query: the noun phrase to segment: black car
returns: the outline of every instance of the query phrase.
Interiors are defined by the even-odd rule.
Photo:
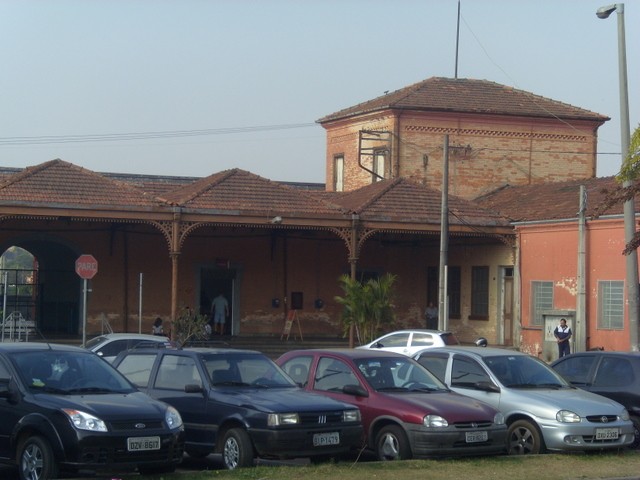
[[[184,429],[181,418],[176,409],[139,391],[110,365],[95,354],[79,347],[41,343],[17,342],[0,344],[0,462],[17,466],[21,480],[44,480],[57,478],[59,472],[127,472],[137,470],[141,473],[173,471],[182,459],[184,446]]]
[[[640,353],[632,352],[586,351],[588,352],[575,353],[561,358],[552,363],[551,367],[564,377],[568,381],[575,386],[612,399],[623,405],[628,411],[635,428],[635,440],[631,447],[640,449]]]
[[[359,410],[351,405],[303,391],[270,359],[257,351],[228,349],[190,348],[181,350],[129,350],[118,355],[112,364],[141,390],[153,397],[171,404],[180,412],[185,423],[187,454],[197,457],[219,452],[226,468],[233,469],[252,465],[255,457],[273,458],[320,457],[340,455],[360,446],[364,436]]]

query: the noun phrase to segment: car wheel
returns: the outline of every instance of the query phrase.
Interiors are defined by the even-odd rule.
[[[246,431],[240,428],[232,428],[225,433],[222,446],[222,457],[225,467],[230,470],[238,468],[248,467],[253,465],[253,447],[250,438]]]
[[[377,435],[375,443],[376,447],[376,452],[378,459],[382,461],[411,459],[412,454],[408,439],[402,428],[396,425],[389,425],[382,428]]]
[[[532,422],[525,420],[519,420],[514,422],[509,426],[508,435],[508,453],[511,455],[523,455],[544,453],[545,449],[541,435],[537,427]]]
[[[634,427],[634,440],[632,444],[631,443],[629,447],[633,449],[640,449],[640,417],[632,416],[631,419],[633,423]]]
[[[50,445],[46,439],[40,436],[27,437],[18,447],[19,470],[19,475],[21,480],[47,480],[56,478],[58,473],[57,464]]]

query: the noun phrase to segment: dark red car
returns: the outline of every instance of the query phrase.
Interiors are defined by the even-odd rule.
[[[389,460],[464,455],[499,454],[506,452],[506,428],[502,414],[487,404],[452,392],[430,372],[411,358],[397,353],[356,349],[324,349],[320,350],[298,350],[287,352],[276,361],[297,383],[307,390],[355,405],[360,409],[368,447],[374,450],[379,460]]]

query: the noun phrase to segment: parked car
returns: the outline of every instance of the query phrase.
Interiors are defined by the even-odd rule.
[[[589,351],[572,354],[561,358],[552,363],[551,367],[559,373],[574,386],[612,399],[623,405],[628,410],[635,428],[635,438],[632,448],[640,448],[640,353],[634,352]]]
[[[136,469],[142,473],[174,470],[183,457],[184,429],[180,415],[175,408],[156,400],[139,391],[109,364],[90,352],[79,347],[42,343],[17,342],[0,344],[0,462],[17,466],[21,480],[45,480],[56,478],[59,472],[98,471],[128,472]]]
[[[155,398],[171,404],[181,413],[186,425],[186,453],[197,458],[212,453],[220,453],[225,467],[231,469],[252,465],[255,457],[277,458],[320,457],[340,455],[360,446],[363,431],[360,412],[351,405],[303,391],[271,360],[261,353],[249,350],[198,348],[183,349],[129,350],[118,355],[113,364],[140,389]]]
[[[412,356],[417,352],[425,348],[452,345],[459,345],[460,343],[452,332],[435,330],[418,329],[412,330],[401,330],[388,333],[365,345],[355,347],[361,349],[373,349],[383,351],[388,351],[403,354],[408,356]]]
[[[535,454],[547,451],[587,451],[625,447],[634,441],[634,428],[627,411],[621,404],[601,396],[578,389],[572,386],[544,362],[533,356],[520,352],[498,348],[456,347],[441,347],[419,351],[414,357],[420,364],[426,367],[454,391],[488,403],[501,410],[508,426],[508,448],[510,454]]]
[[[506,428],[502,414],[487,404],[453,393],[433,375],[407,356],[390,352],[355,349],[325,349],[321,350],[298,350],[287,352],[276,361],[294,380],[309,391],[353,404],[360,409],[365,430],[366,442],[380,460],[389,460],[460,455],[497,454],[506,452]]]
[[[118,354],[122,351],[135,348],[169,348],[174,346],[168,337],[147,334],[127,333],[110,333],[95,337],[87,341],[85,347],[100,356],[108,362],[112,362]]]

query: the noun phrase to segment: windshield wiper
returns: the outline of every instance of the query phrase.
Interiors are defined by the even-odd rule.
[[[113,390],[107,388],[99,387],[81,387],[77,388],[73,388],[65,391],[67,394],[84,393],[114,393]]]

